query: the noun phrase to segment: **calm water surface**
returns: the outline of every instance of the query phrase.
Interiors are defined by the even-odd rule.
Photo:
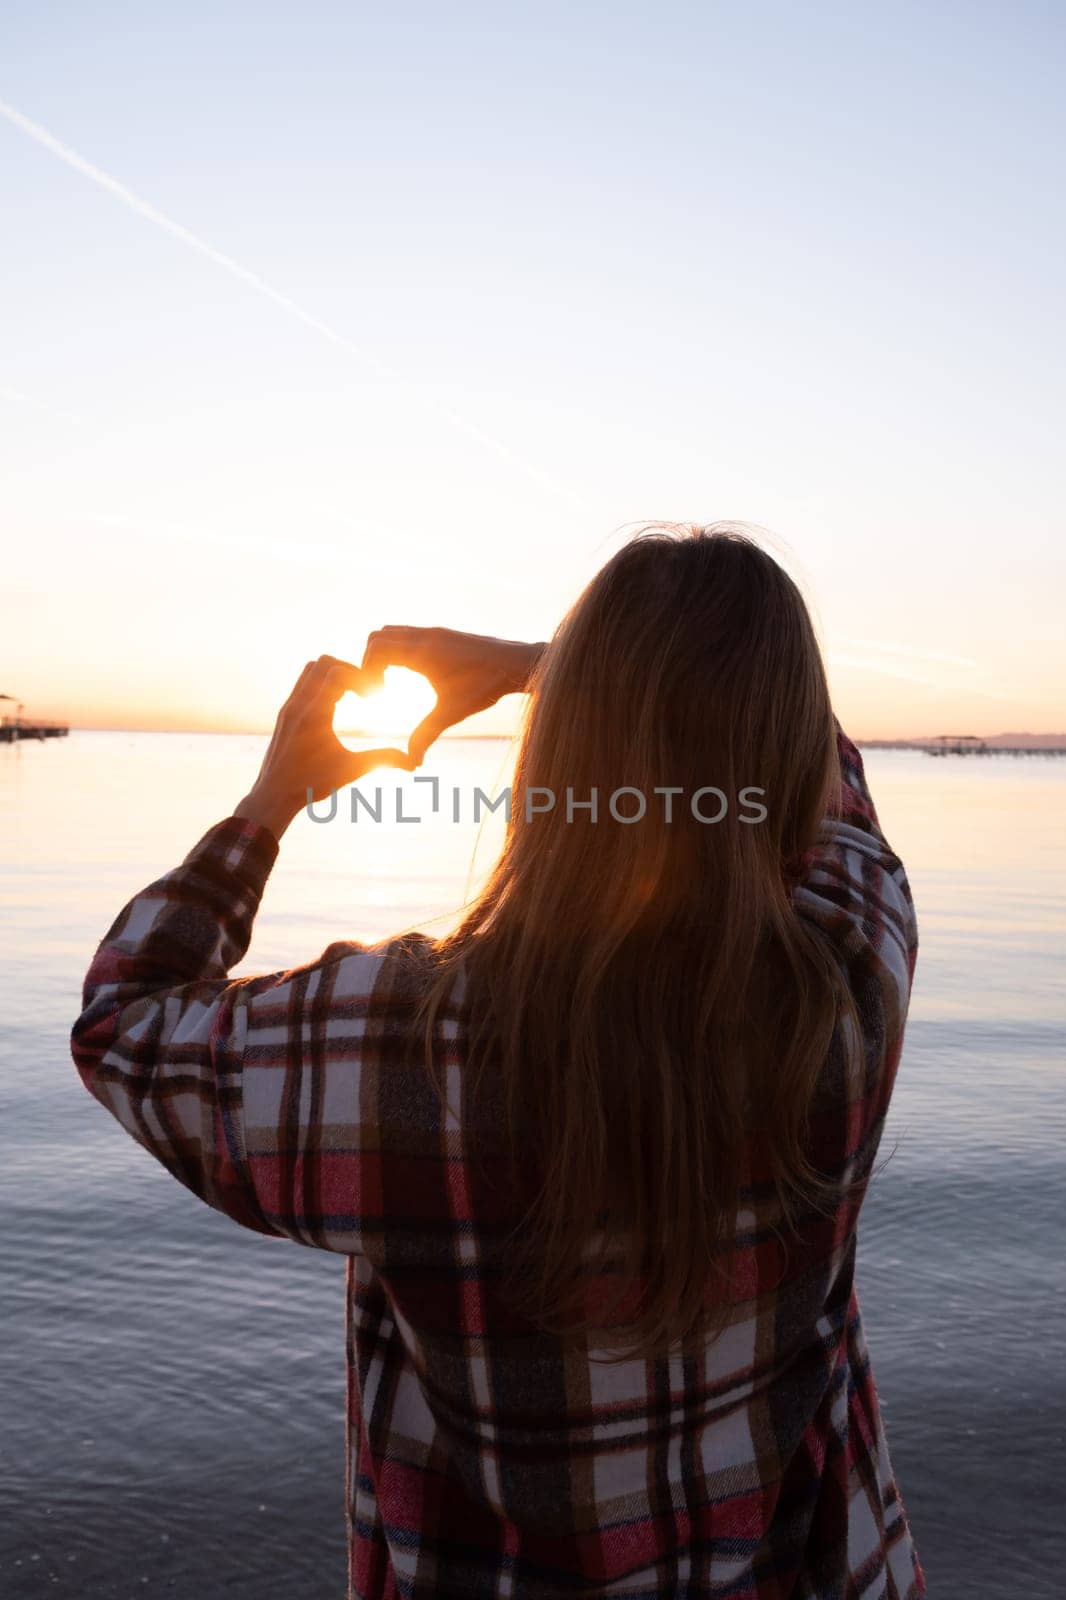
[[[0,1350],[0,1595],[106,1597],[166,1593],[198,1600],[323,1600],[343,1594],[343,1261],[244,1231],[199,1203],[134,1145],[79,1084],[67,1048],[90,953],[127,898],[178,860],[248,790],[265,742],[253,737],[76,733],[61,743],[0,748],[0,885],[5,1001],[0,1036],[0,1256],[4,1335]],[[866,765],[885,829],[909,869],[920,916],[921,949],[914,1000],[881,1172],[863,1209],[859,1285],[893,1459],[933,1595],[999,1600],[1061,1596],[1066,1555],[1060,1490],[1066,1459],[1066,1274],[1062,1251],[1066,1160],[1066,759],[933,759],[906,752],[868,752]],[[376,937],[419,922],[441,930],[493,857],[499,829],[472,825],[469,796],[507,780],[506,743],[450,741],[433,761],[447,797],[459,786],[466,820],[458,826],[429,814],[428,791],[384,773],[386,808],[397,780],[422,825],[295,822],[269,884],[244,972],[309,960],[336,937]]]

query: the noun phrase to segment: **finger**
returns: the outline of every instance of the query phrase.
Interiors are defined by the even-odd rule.
[[[346,776],[344,782],[354,782],[376,768],[385,767],[412,770],[415,764],[408,753],[393,747],[379,748],[346,753],[348,758],[345,763]]]
[[[383,686],[385,670],[392,665],[415,667],[424,639],[425,630],[407,627],[389,626],[373,632],[369,635],[362,663],[367,689],[379,689]]]
[[[297,679],[286,701],[285,706],[293,705],[302,694],[316,665],[315,661],[309,661],[305,665]]]
[[[324,714],[332,715],[332,710],[343,694],[350,689],[359,692],[365,692],[365,685],[360,669],[353,664],[334,657],[324,656],[309,665],[293,693],[289,707],[290,716],[298,719],[306,717],[316,718]]]
[[[325,654],[320,656],[314,664],[312,679],[320,681],[328,677],[330,673],[339,670],[358,677],[361,669],[355,664],[343,658],[338,658],[329,654]]]
[[[428,748],[451,724],[454,719],[449,716],[438,706],[433,709],[417,726],[409,737],[408,746],[409,753],[416,764],[420,764]]]
[[[308,707],[316,709],[329,705],[334,706],[345,692],[365,693],[367,687],[364,674],[360,668],[352,663],[324,655],[316,664],[316,670],[309,679],[306,692]]]

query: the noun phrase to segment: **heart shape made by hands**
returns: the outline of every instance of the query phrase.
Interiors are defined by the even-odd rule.
[[[337,703],[333,725],[336,736],[346,749],[357,751],[386,744],[398,745],[406,749],[410,735],[434,705],[437,697],[429,681],[421,674],[402,667],[389,667],[385,670],[383,686],[364,694],[347,690]]]

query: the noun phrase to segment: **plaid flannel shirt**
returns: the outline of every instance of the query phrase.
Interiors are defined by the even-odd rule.
[[[798,1239],[781,1240],[770,1190],[751,1157],[730,1262],[730,1323],[700,1354],[606,1364],[590,1348],[565,1348],[517,1318],[498,1293],[502,1241],[512,1224],[474,1155],[492,1147],[493,1111],[463,1094],[464,1026],[461,1002],[440,1018],[434,1049],[447,1086],[446,1107],[409,1049],[418,962],[432,950],[420,935],[373,947],[337,942],[307,966],[233,981],[226,974],[243,957],[278,843],[263,827],[234,817],[215,824],[177,867],[136,896],[117,917],[90,966],[71,1048],[85,1086],[183,1185],[242,1225],[347,1257],[349,1597],[628,1595],[761,1600],[911,1600],[926,1588],[890,1463],[854,1283],[856,1223],[896,1074],[918,941],[905,871],[880,832],[857,749],[840,733],[844,803],[810,856],[794,905],[830,942],[857,1004],[862,1047],[831,1049],[811,1121],[812,1157],[840,1183],[831,1213],[808,1215]]]

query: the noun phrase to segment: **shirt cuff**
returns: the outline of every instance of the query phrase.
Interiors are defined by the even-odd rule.
[[[231,816],[213,825],[185,857],[184,865],[203,863],[209,861],[222,867],[255,895],[261,895],[280,850],[279,842],[270,830],[251,819]]]

